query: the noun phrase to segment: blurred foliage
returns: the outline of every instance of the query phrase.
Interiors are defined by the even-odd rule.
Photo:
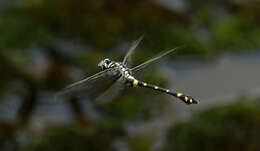
[[[6,46],[4,47],[13,48],[25,49],[29,47],[29,48],[36,45],[40,42],[43,41],[47,42],[50,38],[48,31],[43,27],[38,26],[24,19],[20,18],[17,16],[13,17],[6,17],[0,18],[0,30],[1,34],[0,39],[1,44],[3,44]]]
[[[260,129],[259,131],[260,123],[260,113],[259,109],[260,105],[259,99],[255,101],[244,99],[242,99],[239,103],[211,108],[196,114],[189,120],[185,122],[180,122],[175,126],[170,129],[168,136],[168,146],[167,150],[171,150],[186,151],[190,150],[199,151],[209,150],[214,151],[222,150],[225,151],[231,150],[244,151],[256,151],[260,149],[259,141],[260,137]]]
[[[159,51],[162,49],[168,49],[180,45],[186,45],[187,48],[180,52],[200,56],[213,56],[220,50],[251,50],[259,47],[259,35],[258,20],[256,19],[257,10],[254,5],[258,5],[256,1],[245,2],[240,4],[239,2],[228,2],[224,3],[214,2],[191,1],[190,13],[176,11],[173,9],[168,9],[158,4],[151,0],[137,1],[132,1],[122,0],[116,1],[110,0],[106,1],[102,0],[98,1],[92,0],[87,1],[79,0],[72,1],[66,0],[62,2],[50,0],[34,0],[27,1],[22,5],[11,5],[6,8],[0,19],[0,40],[2,45],[12,48],[25,48],[31,46],[51,45],[55,44],[55,39],[59,38],[72,39],[77,39],[95,51],[111,51],[121,44],[126,41],[131,41],[141,34],[145,34],[148,42],[143,43],[145,52]]]
[[[259,144],[258,142],[260,134],[259,129],[260,124],[259,113],[259,100],[255,101],[243,99],[237,103],[231,105],[227,105],[211,108],[196,114],[189,120],[185,122],[179,122],[169,130],[166,141],[168,145],[165,150],[199,150],[226,150],[235,149],[239,151],[246,150],[254,151],[259,149]],[[105,144],[107,150],[114,150],[113,144],[115,145],[112,140],[123,140],[126,136],[121,124],[116,125],[116,120],[112,120],[108,118],[105,118],[93,127],[84,128],[72,125],[62,126],[63,125],[49,126],[39,134],[38,134],[30,139],[28,144],[24,147],[23,151],[44,150],[62,150],[66,149],[75,150],[102,150]],[[128,144],[130,148],[137,151],[146,150],[150,150],[156,136],[154,132],[149,134],[139,135],[128,138]]]
[[[149,134],[146,136],[138,135],[130,139],[128,143],[130,148],[135,151],[147,151],[152,150],[152,147],[155,141],[156,137],[157,136],[152,136],[155,134]]]
[[[220,23],[215,24],[213,27],[213,33],[215,41],[216,48],[223,48],[230,49],[245,50],[248,48],[250,49],[254,48],[259,47],[259,36],[260,30],[255,26],[258,26],[253,23],[248,22],[250,21],[244,19],[244,18],[234,16],[227,19]],[[246,36],[246,41],[245,39]]]
[[[44,130],[42,135],[38,136],[34,136],[30,141],[29,139],[29,144],[23,149],[21,150],[26,151],[42,151],[49,150],[47,151],[69,150],[73,151],[84,150],[92,150],[99,151],[104,150],[105,146],[106,150],[110,151],[114,150],[112,144],[113,138],[114,140],[115,135],[108,135],[104,130],[102,131],[97,131],[93,130],[89,131],[88,129],[82,129],[78,127],[72,125],[68,126],[62,126],[55,125],[57,126],[50,126]]]

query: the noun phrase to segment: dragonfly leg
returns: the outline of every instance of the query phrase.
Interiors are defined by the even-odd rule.
[[[141,87],[150,88],[154,90],[162,92],[173,96],[183,101],[184,103],[189,104],[197,104],[200,102],[196,100],[190,96],[185,95],[181,93],[176,92],[171,90],[159,87],[151,84],[136,80],[137,79],[135,79],[131,80],[131,81],[133,86],[137,86]]]

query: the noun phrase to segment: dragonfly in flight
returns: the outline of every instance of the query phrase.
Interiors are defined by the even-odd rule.
[[[121,92],[124,88],[129,87],[139,87],[152,89],[175,97],[187,104],[198,104],[199,101],[190,96],[184,94],[179,92],[164,88],[138,80],[134,75],[143,69],[147,66],[153,63],[159,59],[173,52],[181,47],[179,47],[163,52],[159,54],[155,57],[143,63],[132,68],[128,68],[131,56],[134,51],[143,38],[142,36],[134,42],[129,49],[122,62],[116,62],[111,60],[107,58],[101,61],[98,65],[101,71],[91,76],[77,82],[71,84],[66,87],[56,94],[56,97],[70,95],[84,97],[95,98],[99,98],[99,100],[108,99],[112,100],[116,98]]]

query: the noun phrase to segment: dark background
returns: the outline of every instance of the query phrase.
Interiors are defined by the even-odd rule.
[[[57,151],[61,150],[122,151],[159,151],[186,151],[190,150],[197,151],[231,150],[242,151],[255,151],[260,150],[260,119],[259,106],[260,82],[259,78],[260,56],[259,52],[260,42],[260,2],[256,0],[241,1],[237,0],[141,0],[39,0],[0,0],[0,150],[7,151],[19,150],[24,151]],[[101,59],[108,57],[120,62],[133,41],[143,34],[145,37],[134,54],[133,61],[136,65],[165,50],[184,45],[186,47],[161,60],[156,66],[152,66],[145,70],[140,78],[145,81],[189,94],[200,100],[201,104],[188,106],[176,99],[151,90],[134,88],[127,91],[114,101],[98,105],[89,100],[70,98],[65,98],[55,101],[53,95],[59,90],[69,84],[99,71],[97,65]]]

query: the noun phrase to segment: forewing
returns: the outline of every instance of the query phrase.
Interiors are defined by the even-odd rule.
[[[113,68],[112,68],[100,72],[92,76],[86,78],[80,81],[74,83],[66,87],[55,95],[55,99],[60,98],[73,96],[76,97],[83,99],[94,99],[108,88],[120,77],[120,73],[117,69]]]
[[[134,41],[132,45],[129,49],[123,60],[123,64],[126,65],[131,61],[131,56],[133,52],[136,48],[143,38],[144,36],[143,35],[140,37],[135,41]]]
[[[134,74],[143,69],[149,65],[155,62],[165,56],[177,50],[178,49],[182,48],[184,46],[179,46],[181,47],[177,47],[173,49],[163,52],[159,54],[155,57],[135,67],[130,70],[134,73]]]

